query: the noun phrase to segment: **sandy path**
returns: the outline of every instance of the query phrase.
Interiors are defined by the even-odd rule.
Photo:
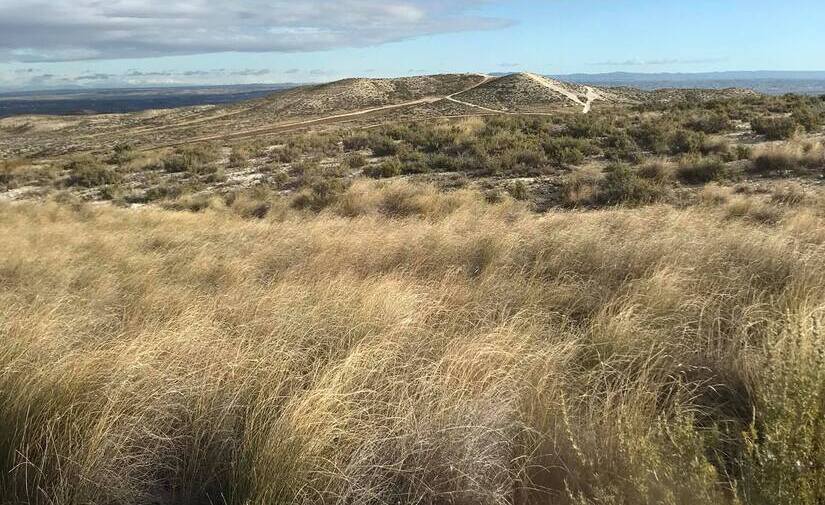
[[[586,107],[586,104],[574,93],[558,85],[546,78],[537,74],[527,73],[526,76],[543,86],[557,93],[562,95],[577,104]]]
[[[585,114],[589,113],[592,107],[593,101],[598,100],[603,100],[604,98],[597,92],[593,88],[586,86],[587,93],[586,94],[587,101],[584,107],[583,113]]]

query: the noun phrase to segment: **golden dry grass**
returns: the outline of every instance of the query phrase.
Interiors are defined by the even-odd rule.
[[[320,216],[282,209],[265,220],[243,220],[222,207],[199,214],[153,210],[133,211],[52,204],[0,206],[0,448],[0,502],[10,504],[198,504],[304,504],[767,503],[792,496],[791,502],[813,504],[823,497],[822,424],[825,366],[816,356],[824,341],[820,324],[825,303],[825,239],[822,217],[815,208],[769,223],[738,219],[713,205],[679,210],[669,207],[533,215],[509,200],[493,206],[470,192],[447,195],[402,185],[358,185]]]

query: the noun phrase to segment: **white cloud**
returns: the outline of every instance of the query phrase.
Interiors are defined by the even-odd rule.
[[[474,10],[492,0],[224,0],[220,2],[200,0],[0,0],[0,61],[23,61],[27,62],[144,57],[235,51],[244,52],[293,52],[376,45],[429,34],[498,28],[509,25],[510,21],[477,15]]]

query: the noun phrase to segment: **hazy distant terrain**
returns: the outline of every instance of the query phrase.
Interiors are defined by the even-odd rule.
[[[604,86],[626,86],[648,90],[668,88],[709,88],[713,89],[736,88],[745,88],[767,94],[779,95],[787,93],[814,95],[825,94],[825,72],[795,72],[766,71],[762,72],[722,72],[700,73],[637,73],[619,72],[603,74],[575,74],[559,76],[561,79],[582,84],[588,84]]]
[[[152,109],[165,109],[201,105],[234,103],[261,97],[269,94],[296,86],[295,84],[273,84],[259,85],[250,85],[138,88],[87,90],[29,91],[0,93],[0,117],[30,114],[63,115],[86,114],[97,113],[101,114],[137,112]]]

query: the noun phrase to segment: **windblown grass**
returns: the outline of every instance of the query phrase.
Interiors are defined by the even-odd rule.
[[[359,186],[358,192],[318,215],[285,210],[265,219],[243,220],[222,207],[197,214],[156,210],[132,211],[51,204],[0,206],[0,448],[0,502],[9,504],[384,503],[492,504],[571,503],[821,503],[823,496],[823,334],[820,324],[825,303],[825,235],[815,208],[805,218],[768,224],[736,219],[711,206],[678,210],[671,207],[532,215],[511,201],[493,205],[477,197]]]

